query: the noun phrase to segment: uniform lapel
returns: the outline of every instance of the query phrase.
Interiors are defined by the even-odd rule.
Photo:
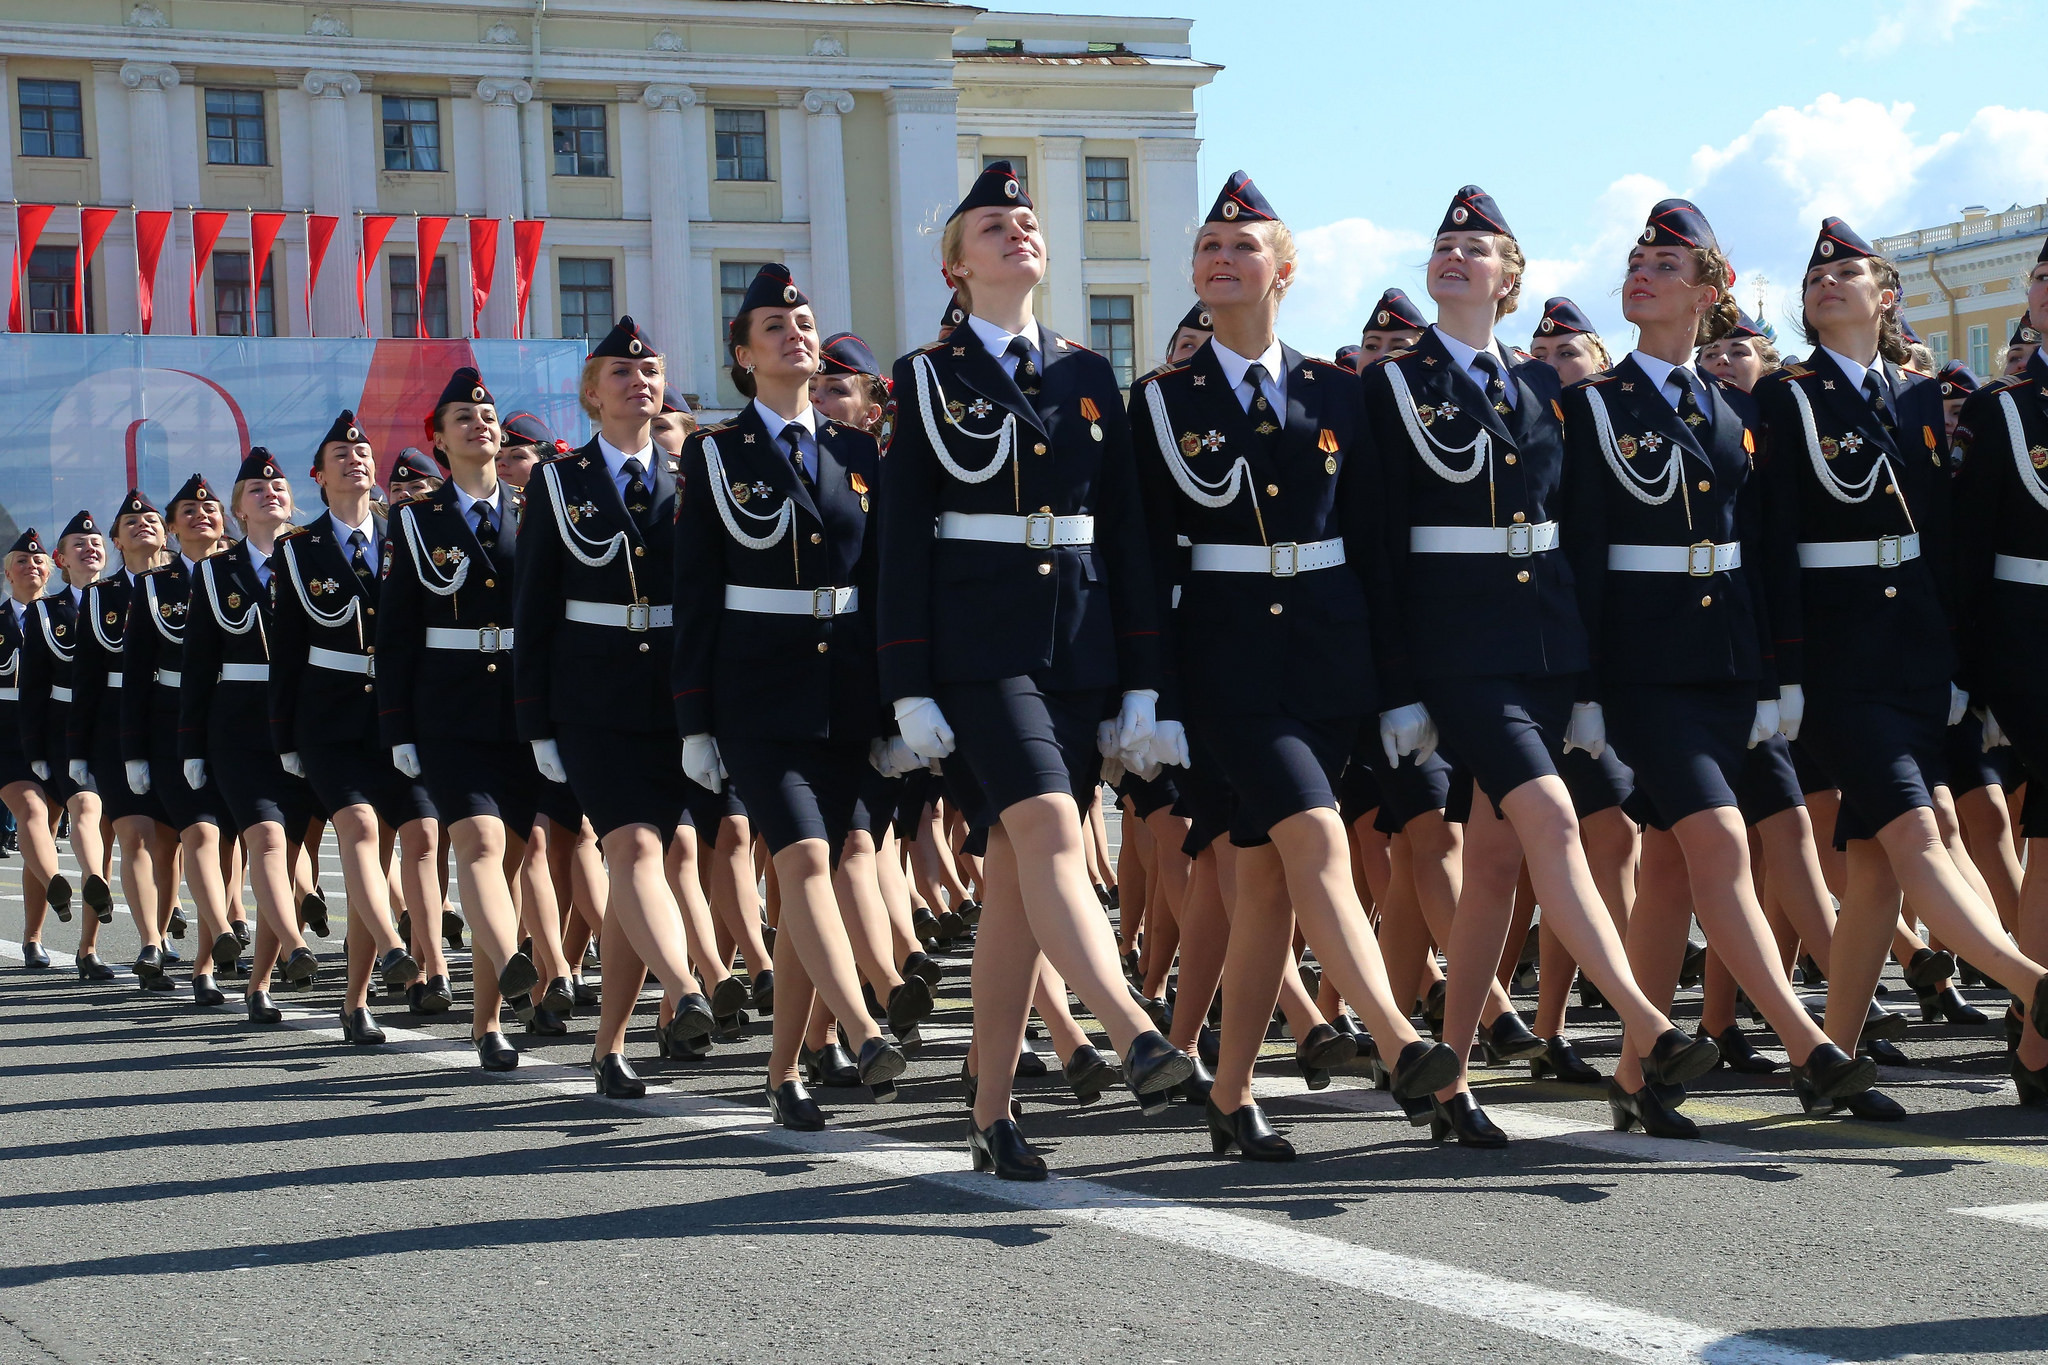
[[[1286,458],[1315,440],[1319,429],[1315,418],[1310,415],[1311,409],[1320,410],[1320,401],[1315,394],[1321,381],[1315,379],[1313,370],[1299,353],[1283,343],[1281,352],[1287,395],[1283,429],[1279,436],[1278,447],[1284,462],[1291,464]]]
[[[1513,445],[1514,437],[1500,414],[1495,411],[1491,401],[1445,346],[1435,327],[1424,331],[1422,342],[1418,348],[1441,397],[1450,399],[1461,411],[1470,413],[1496,437]],[[1517,394],[1518,402],[1525,404],[1536,400],[1524,385]],[[1520,383],[1509,374],[1509,382]]]
[[[1846,431],[1856,432],[1877,448],[1868,457],[1874,461],[1879,452],[1897,456],[1897,445],[1870,407],[1864,395],[1848,378],[1837,363],[1823,349],[1817,349],[1807,361],[1820,380],[1821,398],[1831,411],[1837,423]],[[1896,403],[1896,385],[1891,385],[1894,407]]]
[[[1003,407],[1040,434],[1045,434],[1045,427],[1037,408],[1025,395],[969,324],[963,323],[952,335],[941,351],[949,359],[954,375],[965,387]],[[1041,329],[1041,361],[1049,366],[1054,355],[1044,348],[1045,332]]]
[[[784,497],[806,510],[814,519],[818,518],[818,506],[797,476],[784,444],[768,435],[766,425],[750,401],[737,418],[743,449],[752,457],[748,467],[758,473],[765,470],[765,482]]]
[[[1205,342],[1189,363],[1197,371],[1197,383],[1209,397],[1203,408],[1204,414],[1219,425],[1209,432],[1195,431],[1205,454],[1210,450],[1209,439],[1212,434],[1222,437],[1221,452],[1229,459],[1239,452],[1249,456],[1256,453],[1261,443],[1256,437],[1251,413],[1242,406],[1238,395],[1210,342]]]

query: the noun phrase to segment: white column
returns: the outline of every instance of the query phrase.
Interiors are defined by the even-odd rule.
[[[888,120],[891,241],[897,300],[895,351],[905,351],[930,339],[949,295],[939,272],[940,229],[960,196],[958,185],[957,91],[951,88],[901,87],[889,90],[884,97]]]
[[[491,297],[485,306],[482,331],[486,337],[512,337],[516,298],[511,220],[520,216],[522,177],[519,107],[532,100],[532,87],[526,80],[488,77],[479,80],[474,93],[482,107],[482,149],[485,214],[500,221]]]
[[[551,131],[545,106],[540,101],[541,90],[528,83],[533,99],[520,110],[523,127],[523,217],[542,218],[548,216],[548,179],[551,169]]]
[[[809,219],[809,200],[811,193],[811,174],[808,147],[805,90],[777,90],[778,108],[776,119],[778,152],[776,169],[780,192],[780,222],[803,222]]]
[[[697,102],[697,91],[685,85],[649,84],[640,98],[649,111],[647,165],[643,173],[649,197],[649,223],[652,253],[652,313],[650,330],[656,346],[669,356],[686,355],[689,335],[688,282],[690,255],[690,219],[687,169],[690,159],[684,110]]]
[[[1085,250],[1082,139],[1078,137],[1040,137],[1030,190],[1040,224],[1048,240],[1048,270],[1045,284],[1046,316],[1040,319],[1062,334],[1084,340],[1090,334],[1083,276]]]
[[[136,61],[123,64],[119,79],[128,92],[131,197],[139,210],[164,210],[174,208],[169,91],[180,83],[178,69],[168,64]],[[189,334],[190,328],[179,275],[189,267],[189,245],[183,266],[175,245],[182,226],[173,220],[173,231],[167,234],[154,281],[152,331],[157,334]]]
[[[15,198],[13,168],[14,152],[18,145],[15,138],[12,119],[13,101],[0,98],[0,154],[0,180],[0,198],[11,201]],[[0,53],[0,92],[6,89],[6,56]],[[14,230],[14,225],[9,224],[6,231],[11,235]]]
[[[1137,361],[1140,373],[1161,361],[1180,318],[1194,302],[1191,275],[1193,233],[1203,210],[1197,178],[1198,138],[1140,138],[1139,145],[1140,202],[1138,206],[1151,291],[1147,313],[1148,326]]]
[[[334,215],[339,221],[324,261],[313,304],[318,336],[344,337],[358,334],[353,293],[355,259],[360,248],[361,226],[355,215],[348,100],[361,92],[360,80],[352,71],[312,70],[301,81],[310,109],[312,168],[312,202],[314,213]]]
[[[842,119],[856,107],[853,95],[846,90],[812,89],[803,96],[809,169],[810,241],[811,267],[806,292],[811,296],[821,332],[828,334],[851,328],[851,280]]]
[[[961,134],[956,138],[958,162],[958,192],[963,198],[979,174],[981,167],[981,158],[979,148],[980,139],[978,135]]]

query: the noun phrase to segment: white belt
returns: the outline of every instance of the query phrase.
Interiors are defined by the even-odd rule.
[[[375,677],[375,662],[373,657],[314,646],[308,649],[308,664],[325,669],[370,677]]]
[[[727,609],[759,613],[813,617],[823,619],[856,612],[858,608],[858,587],[822,587],[814,589],[772,589],[728,584],[724,591],[724,605]]]
[[[1093,545],[1095,518],[1091,515],[1058,516],[1045,512],[1026,515],[961,513],[942,512],[937,522],[939,538],[1023,545],[1036,550],[1056,547]]]
[[[1708,540],[1685,546],[1625,544],[1610,544],[1607,566],[1610,570],[1631,572],[1681,574],[1697,577],[1708,577],[1737,568],[1742,562],[1740,542],[1717,544]]]
[[[600,603],[572,599],[565,602],[565,619],[578,623],[627,629],[636,632],[673,626],[673,608],[669,605]]]
[[[1887,536],[1874,540],[1814,542],[1800,542],[1796,548],[1801,568],[1894,567],[1921,555],[1921,537],[1917,532],[1903,535]]]
[[[425,632],[425,646],[430,649],[463,651],[490,654],[512,650],[514,643],[514,629],[509,627],[486,626],[472,629],[441,627],[428,627]]]
[[[269,666],[265,664],[237,663],[222,663],[218,681],[250,682],[267,682],[269,677]]]
[[[2048,587],[2048,560],[2034,559],[2000,554],[1995,557],[1994,568],[1994,577],[1999,580]]]
[[[123,686],[123,676],[119,673],[110,673],[106,679],[106,686],[113,688],[118,688]]]
[[[1447,554],[1502,554],[1519,558],[1554,549],[1558,541],[1558,526],[1553,520],[1541,523],[1518,523],[1505,527],[1484,527],[1415,526],[1410,529],[1410,550],[1416,553]]]
[[[52,686],[50,693],[52,700],[67,703],[72,702],[72,688],[60,686]]]
[[[19,689],[15,687],[0,688],[0,701],[17,701],[19,697]]]
[[[1191,568],[1198,572],[1269,574],[1274,577],[1290,577],[1296,574],[1340,566],[1346,562],[1345,547],[1341,539],[1335,538],[1305,543],[1285,542],[1264,546],[1229,544],[1196,544],[1191,547]]]
[[[182,677],[181,672],[174,670],[157,669],[154,676],[156,682],[160,685],[173,688],[181,687]]]

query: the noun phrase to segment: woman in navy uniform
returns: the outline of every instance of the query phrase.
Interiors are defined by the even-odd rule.
[[[1223,977],[1223,1028],[1217,1072],[1205,1109],[1214,1149],[1254,1160],[1292,1160],[1294,1152],[1251,1098],[1251,1072],[1288,969],[1296,916],[1326,975],[1362,1014],[1404,1097],[1423,1097],[1456,1077],[1456,1055],[1420,1039],[1389,993],[1383,962],[1351,881],[1346,832],[1336,812],[1336,785],[1376,691],[1368,622],[1378,563],[1373,470],[1354,462],[1364,420],[1353,375],[1280,344],[1272,327],[1294,272],[1293,237],[1241,170],[1228,178],[1194,243],[1193,285],[1215,321],[1215,335],[1192,359],[1134,386],[1131,409],[1156,582],[1170,583],[1179,564],[1178,539],[1191,544],[1179,604],[1167,608],[1166,714],[1150,754],[1185,764],[1178,722],[1185,715],[1205,763],[1212,760],[1237,797],[1231,828],[1237,887]],[[1356,1042],[1322,1025],[1330,1043],[1323,1067],[1355,1054]]]
[[[453,852],[461,900],[480,963],[472,1039],[484,1070],[511,1070],[519,1055],[498,1027],[500,996],[529,1017],[535,1005],[525,997],[541,979],[533,959],[522,949],[513,886],[524,857],[542,783],[530,747],[516,741],[512,713],[514,561],[520,526],[518,499],[496,476],[500,441],[495,400],[474,368],[455,369],[436,402],[429,423],[437,455],[449,467],[449,479],[432,492],[398,505],[392,512],[389,567],[380,592],[377,643],[382,666],[377,677],[380,735],[398,771],[425,784]],[[557,962],[538,1006],[560,1015],[575,1006],[566,963]]]
[[[580,398],[599,430],[585,446],[543,463],[529,483],[522,521],[514,620],[521,646],[514,654],[515,710],[519,736],[530,744],[543,777],[569,785],[600,839],[610,879],[602,926],[603,1002],[592,1062],[597,1093],[634,1098],[646,1090],[623,1053],[626,1025],[648,971],[663,983],[666,1048],[692,1051],[748,1003],[747,985],[718,960],[708,910],[694,904],[689,927],[665,871],[664,853],[684,816],[687,780],[681,772],[669,679],[675,481],[650,432],[665,386],[665,362],[629,317],[622,317],[585,361]],[[711,994],[708,1002],[690,971],[693,957]]]
[[[782,1127],[817,1131],[826,1121],[797,1071],[814,988],[853,1039],[859,1080],[889,1098],[907,1059],[877,1028],[863,1006],[853,952],[833,888],[833,875],[869,765],[870,743],[883,729],[873,667],[873,541],[870,508],[880,473],[874,438],[821,416],[809,401],[821,347],[808,301],[780,263],[760,268],[732,323],[728,342],[734,385],[751,400],[732,421],[693,435],[682,452],[675,525],[673,694],[686,777],[713,792],[730,779],[770,851],[781,899],[774,968],[779,993],[765,1090],[772,1116]],[[890,1023],[907,1025],[931,1011],[930,987],[916,977],[889,992]]]
[[[1018,880],[1023,914],[983,912],[973,961],[977,1055],[1001,1059],[1019,1055],[1041,952],[1107,1029],[1126,1061],[1125,1080],[1149,1109],[1193,1069],[1128,996],[1111,931],[1085,873],[1083,815],[1101,773],[1095,728],[1107,713],[1120,713],[1120,741],[1135,748],[1150,735],[1158,678],[1157,629],[1125,413],[1109,363],[1037,323],[1031,297],[1046,272],[1045,238],[1012,167],[999,160],[985,169],[947,220],[941,260],[968,314],[947,339],[899,359],[891,387],[900,406],[881,517],[879,660],[883,689],[907,745],[921,760],[950,759],[947,784],[991,822],[987,877]],[[1007,1178],[1044,1179],[1045,1167],[1011,1120],[1008,1066],[983,1067],[968,1139],[976,1166]]]
[[[1172,365],[1184,363],[1211,337],[1214,323],[1206,307],[1198,300],[1181,319],[1168,345],[1163,364]]]
[[[1797,1085],[1828,1101],[1846,1101],[1872,1084],[1877,1066],[1831,1044],[1791,991],[1755,892],[1737,794],[1748,748],[1778,731],[1776,685],[1758,577],[1761,490],[1753,474],[1754,432],[1735,407],[1686,363],[1734,321],[1733,271],[1699,208],[1684,199],[1658,202],[1631,251],[1622,290],[1623,314],[1639,331],[1639,347],[1610,370],[1565,390],[1566,497],[1561,518],[1593,665],[1583,677],[1576,728],[1595,754],[1611,743],[1633,768],[1637,806],[1649,826],[1640,892],[1625,932],[1634,974],[1654,1002],[1667,1005],[1678,982],[1689,927],[1695,912],[1721,957],[1788,1049]],[[1626,1048],[1607,1092],[1617,1131],[1639,1124],[1653,1137],[1698,1137],[1698,1129],[1645,1082],[1637,1055]]]
[[[1957,425],[1960,467],[1955,486],[1957,640],[1962,658],[1961,671],[1991,740],[2007,739],[2024,764],[2031,790],[2041,790],[2048,781],[2048,549],[2048,358],[2037,350],[2020,373],[1986,384],[1967,397]],[[2027,1009],[2033,1027],[2021,1032],[2011,1065],[2021,1104],[2048,1105],[2048,1020],[2038,991]],[[2037,863],[2029,869],[2015,932],[2019,949],[2034,961],[2048,960],[2048,898],[2040,894],[2044,875]],[[2030,313],[2048,315],[2048,246],[2044,248],[2029,280]],[[2030,853],[2040,854],[2047,831],[2029,827]],[[1972,962],[1986,967],[1966,945],[1959,945]],[[2039,798],[2029,798],[2030,816]]]
[[[95,952],[99,926],[113,920],[108,851],[102,837],[102,805],[88,772],[81,783],[73,777],[67,733],[80,628],[78,610],[86,588],[99,577],[107,559],[106,543],[91,512],[79,511],[59,535],[52,557],[64,580],[58,591],[37,601],[25,624],[24,653],[20,672],[22,749],[45,789],[70,815],[70,841],[82,875],[81,898],[93,913],[82,919],[76,962],[82,980],[113,980],[116,974]]]
[[[1439,227],[1427,270],[1439,317],[1415,348],[1364,372],[1370,435],[1384,488],[1392,612],[1376,626],[1382,673],[1402,685],[1382,699],[1381,734],[1391,753],[1434,752],[1440,728],[1445,749],[1484,795],[1466,829],[1464,880],[1450,942],[1444,1038],[1461,1053],[1473,1036],[1500,957],[1523,857],[1546,918],[1612,1006],[1656,1081],[1681,1083],[1713,1067],[1716,1050],[1681,1033],[1637,988],[1581,847],[1577,820],[1558,768],[1578,675],[1588,662],[1569,566],[1559,553],[1555,503],[1564,455],[1556,374],[1542,362],[1513,363],[1493,340],[1494,325],[1516,304],[1525,258],[1491,197],[1467,185],[1453,199]],[[1475,1103],[1462,1078],[1438,1094],[1431,1131],[1468,1145],[1501,1146],[1508,1140]]]
[[[1772,339],[1752,317],[1738,309],[1735,326],[1699,351],[1696,366],[1700,373],[1717,380],[1746,396],[1753,390],[1757,381],[1780,365],[1780,358]]]
[[[1838,782],[1843,797],[1833,839],[1847,853],[1846,877],[1828,971],[1827,1033],[1846,1049],[1860,1036],[1897,919],[1900,891],[1939,938],[2027,1004],[2036,1032],[2048,1027],[2048,972],[2009,941],[1993,909],[1967,881],[1946,784],[1945,731],[1968,707],[1950,637],[1952,576],[1948,450],[1937,382],[1901,372],[1898,273],[1843,221],[1829,217],[1817,237],[1803,283],[1804,321],[1815,352],[1759,382],[1755,394],[1769,439],[1765,461],[1765,581],[1775,642],[1782,725]],[[1865,1119],[1903,1118],[1903,1107],[1872,1089],[1849,1101],[1850,1111]],[[1840,1107],[1802,1087],[1801,1099],[1811,1111]]]
[[[172,990],[164,969],[172,951],[162,942],[166,919],[176,902],[174,875],[179,843],[156,796],[131,790],[122,758],[121,717],[123,645],[136,578],[165,562],[167,533],[159,510],[137,489],[130,489],[112,521],[112,542],[122,559],[113,571],[87,588],[79,601],[80,636],[73,662],[72,702],[66,719],[69,777],[78,786],[89,784],[101,795],[103,814],[112,822],[119,849],[123,893],[141,945],[133,967],[140,989]]]
[[[37,627],[34,613],[50,576],[51,560],[34,528],[28,528],[5,553],[9,609],[0,613],[0,797],[14,816],[25,867],[24,964],[33,970],[49,967],[49,957],[39,942],[45,907],[66,923],[71,919],[72,888],[59,869],[57,848],[51,833],[53,818],[51,796],[23,749],[20,699],[28,633]]]
[[[311,788],[281,767],[271,736],[267,712],[273,561],[278,536],[289,527],[293,509],[289,480],[266,448],[256,446],[242,462],[231,490],[229,509],[243,530],[243,539],[197,565],[185,620],[177,737],[184,785],[196,793],[215,783],[243,842],[259,915],[245,1004],[252,1023],[277,1023],[282,1016],[267,990],[278,962],[289,986],[304,986],[318,974],[318,963],[300,932],[289,870],[315,808]]]
[[[1427,320],[1405,292],[1398,288],[1389,288],[1383,292],[1361,334],[1360,351],[1360,368],[1386,356],[1413,349],[1428,326]]]
[[[438,880],[424,859],[436,848],[432,806],[423,788],[397,774],[377,738],[373,664],[379,570],[388,546],[383,517],[371,509],[376,457],[352,412],[344,409],[333,421],[315,452],[311,472],[326,507],[325,514],[280,538],[273,561],[274,610],[268,697],[272,742],[286,771],[306,778],[320,804],[329,811],[349,902],[347,994],[341,1014],[344,1040],[355,1046],[380,1046],[385,1037],[366,1006],[371,971],[393,990],[423,987],[412,1002],[417,1009],[453,1001],[445,978],[422,983],[419,965],[400,941],[392,919],[386,864],[389,830],[396,828],[411,904],[422,907],[439,902]]]

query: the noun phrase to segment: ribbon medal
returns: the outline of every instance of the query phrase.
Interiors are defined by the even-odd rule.
[[[1104,438],[1099,422],[1100,412],[1092,398],[1084,396],[1080,399],[1079,406],[1081,417],[1090,423],[1089,431],[1092,439],[1100,443]]]
[[[1333,475],[1337,472],[1338,464],[1336,454],[1341,446],[1335,432],[1328,429],[1320,429],[1318,439],[1318,449],[1325,453],[1326,457],[1324,464],[1326,474]]]
[[[865,513],[869,510],[869,486],[860,472],[852,472],[849,477],[850,486],[860,497],[861,510]]]

